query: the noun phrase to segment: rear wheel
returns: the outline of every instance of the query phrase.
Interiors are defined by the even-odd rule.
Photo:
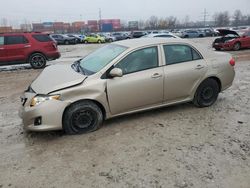
[[[66,40],[64,43],[65,45],[69,45],[69,41]]]
[[[101,44],[101,40],[98,40],[97,43]]]
[[[109,42],[113,42],[113,38],[112,40],[110,37]]]
[[[30,65],[31,65],[33,69],[41,69],[45,67],[46,65],[46,61],[47,61],[45,56],[43,54],[39,53],[35,53],[30,56],[28,61]]]
[[[63,127],[64,131],[68,134],[81,134],[91,132],[97,130],[101,125],[103,121],[103,115],[101,109],[94,102],[88,101],[80,101],[82,102],[75,103],[68,107],[65,111],[63,118]]]
[[[233,50],[237,51],[240,50],[241,46],[242,45],[238,42],[234,44],[233,49]]]
[[[86,40],[84,40],[83,43],[88,44],[88,41]]]
[[[193,100],[193,103],[198,107],[207,107],[212,105],[213,104],[214,104],[218,97],[219,93],[219,85],[216,80],[210,78],[208,79],[207,79],[201,83],[196,92],[195,96]]]

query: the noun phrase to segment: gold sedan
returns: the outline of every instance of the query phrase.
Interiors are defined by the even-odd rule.
[[[23,105],[20,111],[20,115],[23,119],[24,128],[28,130],[39,131],[57,130],[62,129],[69,134],[77,134],[90,132],[99,128],[104,120],[110,118],[117,116],[170,105],[192,101],[197,107],[207,107],[213,104],[217,100],[218,94],[231,86],[235,75],[234,67],[235,61],[228,53],[220,53],[209,50],[201,46],[182,39],[146,38],[120,41],[105,46],[70,65],[53,65],[46,68],[44,70],[25,92],[22,98]]]

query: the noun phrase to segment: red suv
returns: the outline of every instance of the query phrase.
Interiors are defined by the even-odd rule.
[[[29,63],[34,69],[45,68],[47,60],[53,60],[59,58],[60,54],[58,50],[56,42],[47,35],[48,34],[33,32],[28,33],[6,33],[0,34],[0,65],[18,64],[23,63]]]

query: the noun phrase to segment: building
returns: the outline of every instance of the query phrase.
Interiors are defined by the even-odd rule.
[[[0,33],[4,33],[13,32],[13,31],[12,27],[8,26],[2,26],[4,27],[0,27]]]
[[[83,21],[76,21],[78,22],[73,22],[71,26],[71,29],[72,33],[80,33],[84,31],[85,27],[85,22]]]

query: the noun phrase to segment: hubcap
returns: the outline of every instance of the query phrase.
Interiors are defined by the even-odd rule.
[[[31,62],[34,66],[38,67],[42,67],[44,65],[45,61],[45,60],[42,56],[38,55],[34,56],[33,56],[31,60]]]

